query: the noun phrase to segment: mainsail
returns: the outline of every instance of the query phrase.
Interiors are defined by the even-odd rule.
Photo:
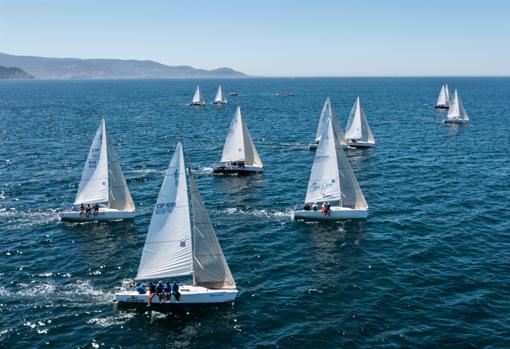
[[[240,107],[237,107],[234,117],[230,125],[228,134],[224,146],[221,161],[222,163],[229,162],[244,161],[247,166],[263,167],[262,162],[253,142],[251,136],[241,115]]]
[[[309,203],[316,202],[316,203],[325,202],[339,201],[341,207],[356,208],[368,208],[367,204],[341,145],[334,132],[331,118],[330,118],[325,129],[315,155],[307,191],[305,202]]]
[[[368,143],[376,143],[372,133],[367,120],[360,103],[360,99],[358,96],[355,101],[354,105],[351,111],[348,121],[345,135],[346,139],[352,139],[363,142]]]
[[[89,151],[75,200],[73,205],[100,203],[108,201],[109,195],[108,161],[107,140],[105,120],[103,119],[96,133]]]
[[[214,103],[220,104],[224,104],[227,103],[226,97],[224,95],[222,91],[221,85],[219,85],[215,98]]]
[[[336,118],[336,114],[335,114],[331,104],[329,96],[328,96],[323,106],[316,133],[315,139],[316,143],[319,143],[322,135],[327,125],[328,118],[333,118],[333,127],[337,137],[340,141],[342,145],[346,145],[345,141],[344,134]]]
[[[130,193],[125,179],[121,169],[119,161],[112,144],[109,136],[108,139],[108,147],[109,173],[110,183],[109,208],[125,211],[135,211],[135,206]]]
[[[467,113],[464,109],[461,101],[459,96],[458,95],[457,90],[455,90],[454,93],[447,116],[447,119],[452,120],[457,119],[465,121],[469,121],[469,118]]]
[[[201,95],[199,86],[197,85],[195,93],[192,100],[192,104],[204,104],[204,101]]]
[[[189,275],[193,272],[192,253],[192,237],[187,182],[182,143],[179,141],[166,173],[152,217],[146,239],[136,279],[148,279],[165,278],[184,275]]]
[[[196,285],[212,289],[235,289],[236,285],[222,251],[210,221],[199,192],[194,181],[191,170],[189,170],[190,185],[193,219],[193,241],[194,261],[193,266],[194,274],[194,278]]]
[[[436,107],[447,107],[449,104],[449,94],[447,85],[446,84],[442,86],[437,100]]]

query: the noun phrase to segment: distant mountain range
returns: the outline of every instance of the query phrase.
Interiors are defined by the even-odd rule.
[[[8,67],[0,66],[0,79],[33,79],[34,77],[23,70],[19,68],[15,67]]]
[[[149,60],[142,61],[138,60],[104,59],[51,58],[31,56],[21,56],[6,54],[0,52],[0,66],[19,67],[37,79],[139,79],[162,78],[219,78],[248,77],[244,73],[236,71],[230,68],[220,68],[212,70],[199,69],[188,66],[169,66]]]

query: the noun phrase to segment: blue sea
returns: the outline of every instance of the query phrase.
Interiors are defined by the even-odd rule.
[[[510,78],[302,78],[280,79],[81,81],[1,81],[0,90],[0,346],[7,348],[49,347],[116,348],[386,348],[409,347],[438,348],[509,348],[510,338]],[[241,294],[233,305],[163,313],[153,310],[121,310],[112,305],[112,293],[133,284],[152,211],[168,163],[178,140],[183,140],[187,164],[194,168],[198,186]],[[324,100],[328,94],[343,128],[356,96],[360,98],[378,145],[372,150],[348,150],[348,158],[371,210],[367,220],[330,223],[293,222],[289,216],[293,207],[303,203],[314,154],[306,146],[313,139]],[[105,119],[139,214],[135,221],[104,223],[60,223],[58,213],[72,205],[90,144],[101,119]],[[211,165],[219,160],[227,130],[238,104],[266,168],[263,176],[225,177],[211,175]],[[442,124],[444,113],[433,108],[442,83],[458,90],[471,121],[462,127]],[[210,104],[220,82],[225,92],[238,91],[239,97],[228,97],[227,106],[189,107],[189,103],[197,83]],[[293,91],[293,97],[276,97],[280,91]]]

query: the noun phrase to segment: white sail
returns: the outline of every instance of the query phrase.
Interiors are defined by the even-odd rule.
[[[193,270],[192,257],[192,238],[186,173],[182,143],[179,142],[168,168],[157,200],[148,231],[136,279],[148,279],[165,278],[191,274]]]
[[[445,89],[446,103],[447,107],[449,105],[450,97],[448,86],[447,84],[444,85]]]
[[[309,203],[314,202],[337,201],[341,200],[340,184],[337,157],[336,155],[337,151],[335,144],[335,138],[332,123],[332,119],[328,117],[325,129],[323,130],[318,147],[316,151],[307,190],[305,201]]]
[[[341,145],[334,132],[330,117],[316,152],[306,195],[305,202],[312,203],[339,201],[342,207],[354,208],[358,209],[363,208],[368,208],[367,204]]]
[[[230,126],[224,146],[222,155],[221,162],[227,162],[244,161],[247,166],[252,166],[263,167],[262,162],[253,142],[250,134],[243,120],[240,107],[237,107],[236,112]]]
[[[88,156],[83,170],[79,188],[73,205],[85,204],[89,204],[107,202],[109,197],[108,159],[107,144],[107,140],[105,120],[103,119],[96,133],[89,151]]]
[[[363,142],[375,144],[375,140],[372,133],[365,115],[361,106],[360,99],[361,98],[357,97],[354,104],[349,117],[346,129],[345,138],[348,139],[352,139]]]
[[[319,122],[316,133],[315,139],[316,143],[319,143],[322,134],[327,124],[328,117],[333,119],[333,127],[337,137],[342,145],[346,146],[344,134],[337,120],[336,115],[331,105],[330,99],[328,95],[323,106],[320,117]]]
[[[450,104],[450,107],[448,111],[447,118],[449,120],[458,120],[469,121],[469,118],[467,113],[464,109],[461,101],[459,96],[458,95],[457,90],[454,90],[454,94]]]
[[[447,89],[447,85],[443,85],[441,88],[437,101],[436,105],[437,107],[448,106],[449,104],[449,98]]]
[[[193,218],[193,230],[194,280],[196,285],[212,289],[235,289],[236,285],[224,256],[222,250],[210,221],[199,192],[194,181],[191,171],[189,171],[190,186]]]
[[[223,104],[227,103],[226,97],[224,95],[222,91],[221,85],[219,85],[215,98],[214,102]]]
[[[135,211],[135,206],[130,193],[125,179],[120,166],[120,163],[113,147],[110,137],[108,137],[108,151],[110,187],[109,204],[109,208],[125,211]]]
[[[197,85],[195,93],[192,100],[192,104],[200,104],[200,105],[204,104],[204,101],[200,92],[200,89],[198,85]]]

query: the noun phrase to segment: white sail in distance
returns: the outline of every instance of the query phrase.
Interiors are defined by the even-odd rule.
[[[447,107],[449,104],[449,98],[447,89],[447,85],[443,85],[441,88],[436,104],[436,107]]]
[[[465,122],[469,121],[469,117],[463,106],[459,96],[458,95],[457,90],[454,90],[454,94],[450,104],[450,108],[448,110],[447,119],[450,120],[460,120]]]
[[[238,106],[235,114],[230,126],[224,146],[221,161],[222,163],[231,162],[245,162],[245,165],[250,166],[254,166],[262,168],[263,166],[262,162],[253,142],[250,134],[242,117],[240,107]]]
[[[197,85],[195,93],[192,100],[192,104],[201,105],[205,104],[204,103],[203,97],[202,97],[199,86]]]
[[[96,133],[89,151],[88,156],[83,170],[79,188],[73,205],[101,203],[107,202],[109,198],[109,187],[107,138],[105,120],[103,119]]]
[[[333,127],[337,137],[342,145],[346,148],[346,144],[344,134],[339,124],[330,101],[330,97],[328,96],[323,106],[320,117],[319,122],[316,133],[315,140],[316,143],[319,143],[322,134],[327,124],[327,119],[332,117],[333,121]]]
[[[194,280],[196,285],[212,289],[235,289],[236,285],[221,248],[200,195],[193,178],[191,170],[189,170],[190,189],[191,194],[193,225],[194,262],[193,266],[194,274]]]
[[[226,104],[227,102],[226,98],[223,93],[221,85],[219,85],[215,98],[214,103],[219,104]]]
[[[348,139],[352,139],[366,143],[375,144],[375,140],[372,133],[365,115],[361,106],[360,99],[361,98],[357,97],[354,104],[349,117],[346,129],[345,138]]]
[[[192,252],[192,237],[186,171],[182,143],[179,142],[166,172],[164,180],[157,199],[147,235],[136,279],[144,280],[189,275],[193,273]]]

